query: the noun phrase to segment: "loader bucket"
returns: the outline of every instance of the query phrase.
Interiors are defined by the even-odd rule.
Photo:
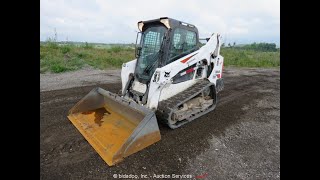
[[[68,118],[108,165],[111,166],[123,160],[124,158],[153,144],[161,139],[157,120],[154,112],[134,102],[129,101],[115,94],[100,88],[95,88],[75,105],[69,112]]]

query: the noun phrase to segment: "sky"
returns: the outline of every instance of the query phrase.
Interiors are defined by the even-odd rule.
[[[137,22],[147,20],[163,17],[168,17],[186,22],[195,25],[198,29],[200,38],[210,37],[211,33],[220,33],[225,43],[229,43],[244,44],[256,42],[262,42],[275,43],[280,47],[280,0],[40,0],[40,40],[44,41],[54,36],[56,30],[58,41],[74,41],[85,42],[108,43],[135,43],[137,29]]]

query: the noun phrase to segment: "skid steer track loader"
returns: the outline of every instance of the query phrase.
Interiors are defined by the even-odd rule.
[[[210,38],[206,38],[206,44],[200,47],[198,31],[194,25],[169,18],[165,17],[157,19],[137,22],[140,32],[137,33],[135,54],[136,59],[123,64],[121,72],[122,89],[119,95],[110,92],[100,88],[95,88],[75,105],[69,112],[68,118],[110,167],[124,158],[153,144],[161,139],[157,119],[173,129],[177,128],[215,109],[217,102],[217,95],[224,87],[222,76],[223,64],[224,59],[220,54],[221,36],[215,32]]]

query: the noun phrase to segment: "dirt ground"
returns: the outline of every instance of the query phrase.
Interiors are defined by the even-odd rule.
[[[67,118],[67,113],[70,108],[93,88],[98,86],[113,92],[118,92],[121,87],[119,80],[120,71],[107,71],[95,72],[91,76],[84,77],[81,73],[76,76],[71,77],[65,74],[55,75],[46,75],[45,80],[41,74],[40,101],[40,173],[41,179],[112,179],[121,175],[130,175],[141,179],[141,175],[145,175],[149,178],[166,177],[174,180],[173,174],[180,175],[194,179],[280,179],[280,69],[270,69],[226,68],[223,75],[225,82],[225,88],[219,95],[219,101],[215,110],[173,131],[164,125],[159,124],[162,140],[139,152],[128,157],[120,164],[110,167],[105,163]],[[62,84],[58,85],[60,77],[63,77]],[[72,82],[69,86],[67,81]]]
[[[40,92],[45,91],[56,90],[61,89],[65,89],[74,87],[85,86],[95,85],[99,86],[100,84],[113,83],[119,82],[121,81],[120,72],[122,72],[118,69],[110,70],[100,70],[94,69],[90,67],[86,67],[82,69],[77,71],[76,71],[57,74],[45,73],[47,74],[40,74]]]

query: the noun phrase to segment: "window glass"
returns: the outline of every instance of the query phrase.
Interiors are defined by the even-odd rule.
[[[164,35],[167,29],[163,26],[154,26],[145,30],[142,36],[141,45],[142,45],[141,54],[137,62],[136,72],[139,76],[140,78],[147,79],[152,75],[153,71],[156,67],[159,56],[159,52],[163,38]]]
[[[181,57],[179,56],[186,53],[193,51],[197,44],[196,41],[196,34],[195,32],[183,29],[178,28],[174,30],[173,39],[170,49],[170,54],[169,63]]]

